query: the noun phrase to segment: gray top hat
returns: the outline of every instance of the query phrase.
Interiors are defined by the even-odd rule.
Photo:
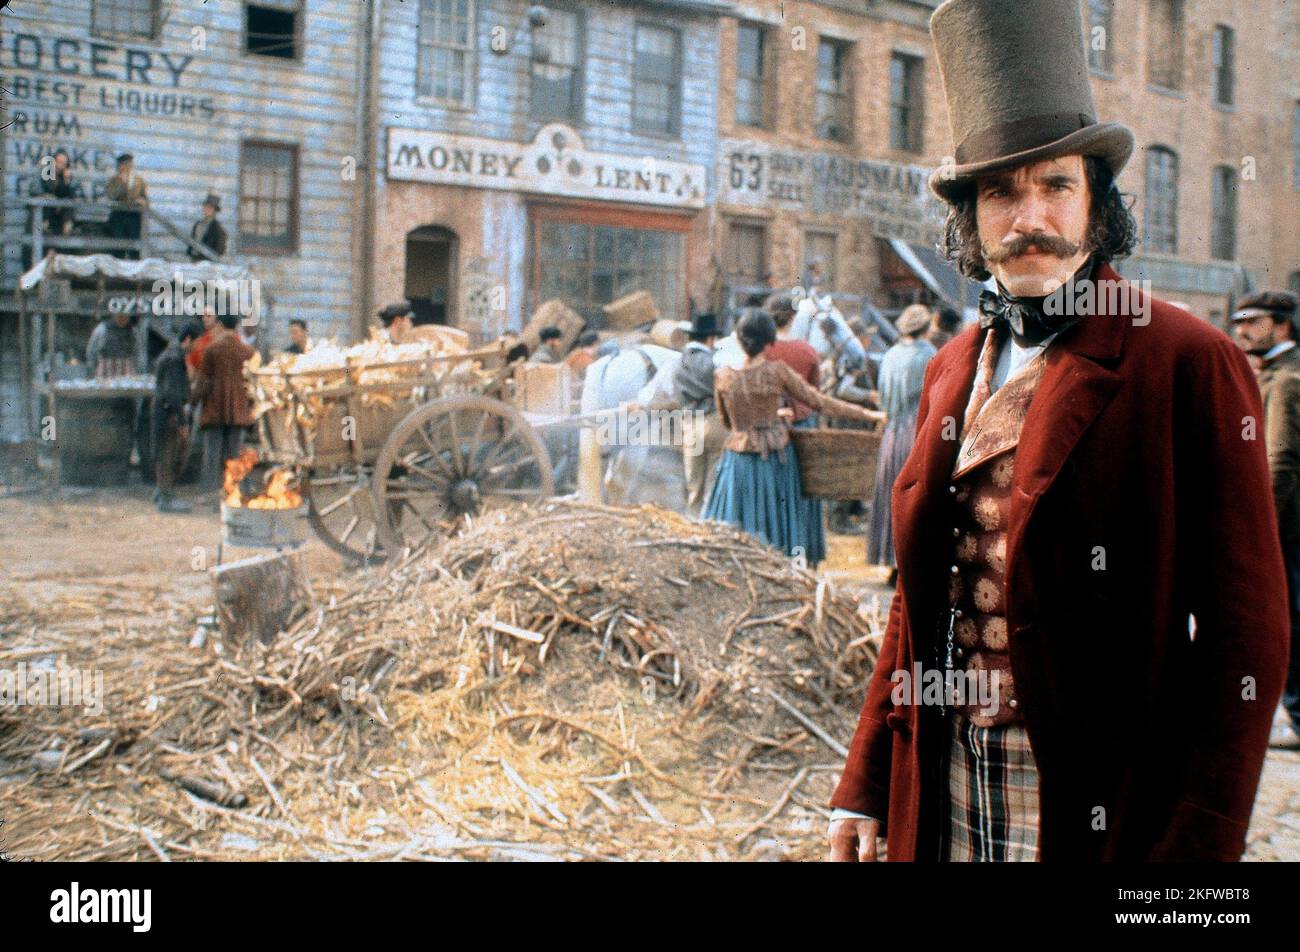
[[[1136,144],[1132,131],[1120,123],[1098,123],[1089,78],[1079,0],[948,0],[935,11],[929,22],[947,102],[956,167],[940,168],[928,181],[935,194],[948,201],[975,176],[1071,154],[1103,158],[1117,177]]]

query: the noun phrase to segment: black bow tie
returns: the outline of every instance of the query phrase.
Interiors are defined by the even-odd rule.
[[[979,296],[980,328],[985,329],[1005,324],[1020,345],[1035,345],[1075,324],[1083,316],[1071,312],[1069,308],[1057,309],[1065,312],[1049,315],[1044,312],[1043,303],[1047,297],[1015,297],[1005,292],[1001,285],[997,284],[997,291],[982,289]],[[1076,283],[1091,276],[1091,257],[1070,279]]]

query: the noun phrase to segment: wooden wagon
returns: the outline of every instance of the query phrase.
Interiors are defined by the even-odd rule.
[[[547,448],[527,419],[509,402],[510,373],[503,344],[475,350],[422,356],[385,363],[348,362],[344,367],[301,370],[265,367],[249,373],[263,459],[296,468],[313,530],[331,549],[356,562],[376,563],[443,532],[461,516],[475,514],[496,503],[533,501],[554,494],[554,476]]]

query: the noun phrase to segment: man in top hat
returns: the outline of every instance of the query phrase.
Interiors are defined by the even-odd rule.
[[[683,430],[683,460],[687,491],[687,512],[694,517],[699,518],[712,490],[713,477],[724,448],[727,432],[717,413],[714,389],[714,358],[713,349],[719,335],[716,316],[712,313],[697,313],[692,316],[687,343],[673,372],[673,388],[679,405],[687,413]]]
[[[221,210],[219,195],[208,193],[203,204],[201,218],[195,222],[191,229],[190,238],[197,244],[205,246],[217,257],[223,257],[227,251],[228,237],[227,232],[216,217]],[[192,261],[208,260],[204,256],[192,247],[188,253]]]
[[[1258,379],[1264,407],[1264,442],[1272,477],[1272,486],[1289,586],[1288,605],[1291,615],[1291,655],[1282,703],[1291,725],[1279,724],[1270,741],[1274,747],[1300,748],[1300,350],[1297,346],[1297,296],[1287,291],[1260,291],[1240,299],[1231,317],[1234,335],[1240,347],[1260,360]]]
[[[913,449],[892,490],[899,583],[876,667],[832,806],[831,859],[872,860],[884,835],[890,860],[1235,860],[1240,858],[1287,660],[1286,584],[1275,516],[1257,500],[1270,492],[1258,390],[1243,353],[1208,322],[1127,287],[1109,263],[1131,251],[1137,228],[1113,184],[1135,144],[1129,129],[1095,118],[1078,0],[948,0],[930,19],[953,134],[956,163],[935,172],[929,185],[949,206],[946,247],[965,275],[996,282],[982,297],[980,322],[957,335],[928,365]]]

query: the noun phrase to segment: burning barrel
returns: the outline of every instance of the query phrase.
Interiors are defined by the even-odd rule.
[[[302,496],[292,486],[295,477],[292,471],[284,467],[264,468],[259,465],[256,451],[246,447],[239,457],[226,461],[221,512],[224,543],[234,546],[256,548],[281,548],[301,545],[305,540],[305,520],[307,506]]]

